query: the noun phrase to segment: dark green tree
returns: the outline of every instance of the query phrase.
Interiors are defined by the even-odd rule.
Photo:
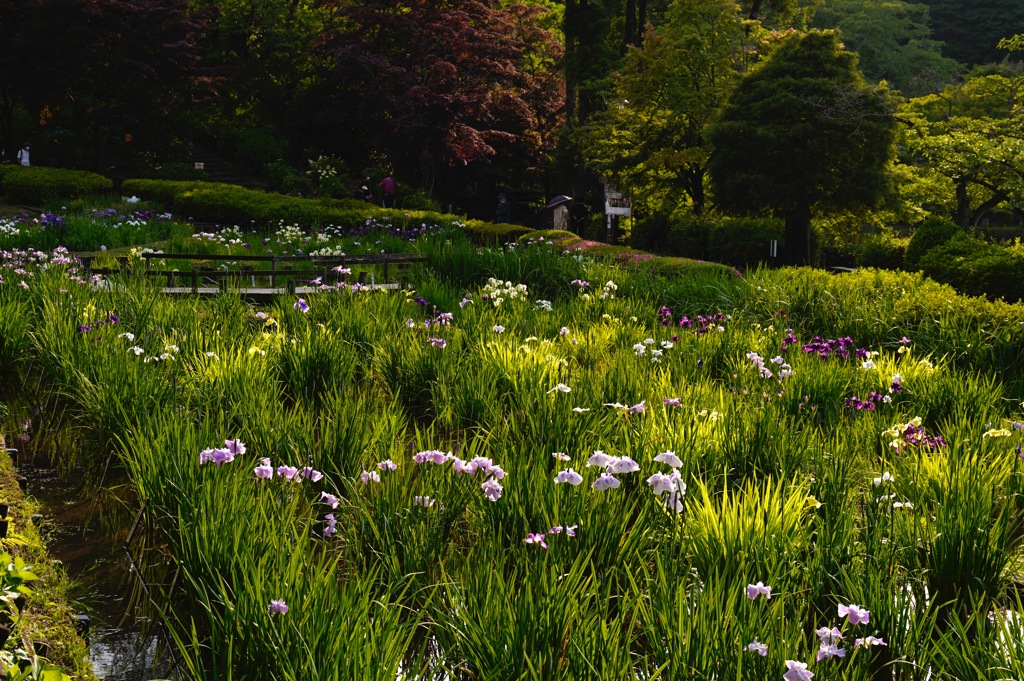
[[[714,149],[708,166],[716,202],[724,211],[743,214],[771,213],[786,219],[785,252],[788,263],[809,264],[811,215],[875,205],[887,189],[886,164],[892,151],[895,121],[886,93],[869,87],[857,67],[857,55],[843,50],[837,32],[814,31],[789,37],[761,67],[751,72],[735,89],[710,136]]]
[[[706,196],[706,170],[711,147],[707,137],[708,128],[739,79],[757,57],[759,47],[770,42],[770,36],[755,22],[745,21],[735,0],[675,0],[665,15],[665,24],[647,31],[642,47],[629,50],[624,68],[615,78],[614,101],[607,111],[593,117],[588,128],[584,148],[588,164],[604,176],[617,179],[622,186],[633,193],[634,207],[666,213],[687,202],[696,214],[703,212]]]
[[[956,61],[942,55],[942,43],[933,39],[929,25],[929,11],[926,5],[900,0],[825,0],[824,4],[816,10],[812,26],[818,28],[834,28],[840,30],[845,47],[859,54],[858,64],[867,79],[874,82],[885,80],[892,87],[911,97],[926,94],[951,81],[960,67]]]
[[[984,64],[1001,60],[1003,56],[996,47],[1000,40],[1024,32],[1024,4],[1018,0],[919,0],[929,6],[934,38],[945,43],[944,55],[968,65]]]

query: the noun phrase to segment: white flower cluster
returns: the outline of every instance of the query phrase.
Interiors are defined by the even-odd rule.
[[[615,299],[615,293],[618,289],[618,287],[613,281],[609,280],[602,287],[602,292],[599,296],[603,299]]]
[[[12,219],[6,218],[0,218],[0,236],[7,237],[12,237],[16,236],[21,232],[17,225],[19,224]]]
[[[499,307],[506,299],[513,300],[520,298],[526,298],[528,295],[528,290],[526,284],[514,284],[509,281],[502,281],[493,277],[488,279],[488,283],[483,288],[482,292],[486,299],[491,301],[495,307]]]
[[[343,257],[347,255],[340,244],[332,247],[330,246],[315,250],[310,251],[309,255],[313,257]]]
[[[745,355],[749,359],[758,371],[762,378],[770,378],[774,375],[771,370],[765,366],[764,359],[756,353],[752,352]],[[777,366],[778,374],[778,378],[780,381],[791,377],[794,373],[792,368],[781,356],[777,356],[769,361]]]
[[[192,238],[201,241],[219,243],[225,245],[234,245],[243,243],[243,233],[240,227],[236,226],[229,227],[215,233],[211,232],[199,232],[192,235]]]
[[[304,237],[304,233],[300,226],[294,224],[290,225],[286,225],[282,221],[275,233],[278,243],[288,243],[297,241],[301,241]]]
[[[674,343],[670,341],[664,340],[660,343],[662,350],[654,346],[656,341],[652,338],[646,338],[640,343],[633,344],[633,349],[637,356],[643,358],[649,357],[652,363],[660,363],[665,351],[674,347]]]

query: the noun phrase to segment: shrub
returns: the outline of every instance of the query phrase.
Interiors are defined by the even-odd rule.
[[[113,183],[111,179],[91,172],[41,167],[22,167],[14,166],[3,172],[3,189],[8,201],[40,205],[48,201],[79,197],[113,191]]]
[[[901,239],[888,233],[883,233],[871,236],[863,242],[857,256],[857,265],[863,267],[872,267],[884,269],[904,269],[908,239]]]
[[[465,227],[474,241],[482,243],[505,243],[517,240],[524,235],[532,233],[532,229],[518,225],[493,223],[468,219],[465,223]]]
[[[0,164],[0,190],[2,190],[4,177],[9,172],[18,168],[20,166],[9,164]]]
[[[922,222],[915,231],[907,247],[905,259],[906,268],[910,271],[916,271],[919,267],[922,257],[932,249],[948,242],[963,231],[959,226],[947,219],[933,215]]]
[[[633,224],[629,240],[629,246],[634,248],[659,252],[668,250],[669,234],[677,224],[669,214],[663,212],[637,220]]]
[[[726,218],[712,225],[708,234],[708,246],[707,259],[717,262],[738,266],[747,266],[770,260],[770,246],[772,240],[777,240],[779,252],[783,249],[784,222],[775,218],[750,218]]]
[[[280,159],[264,165],[264,169],[270,181],[270,186],[274,191],[286,194],[303,194],[312,192],[312,185],[309,179],[300,173],[286,161]]]
[[[232,187],[237,185],[231,185],[193,180],[130,179],[122,182],[122,192],[129,195],[135,195],[141,198],[158,202],[163,204],[167,207],[171,207],[179,195],[201,188],[218,187]]]
[[[225,124],[217,127],[216,134],[219,150],[232,159],[251,167],[260,167],[284,156],[287,146],[287,141],[272,127],[266,126],[258,128],[242,129],[235,126]]]
[[[728,218],[706,214],[697,216],[691,214],[683,216],[671,225],[666,236],[663,252],[673,255],[701,259],[705,259],[734,266],[747,266],[770,260],[770,241],[779,240],[779,250],[783,248],[784,223],[779,219],[750,217]]]
[[[1005,248],[987,243],[962,233],[948,242],[930,249],[920,260],[920,268],[928,276],[942,283],[949,284],[962,293],[970,295],[983,295],[993,299],[1002,298],[1013,303],[1024,297],[1024,259],[1016,257]]]
[[[716,220],[715,216],[687,214],[683,216],[669,227],[665,241],[665,252],[672,255],[703,259],[707,258],[708,240],[710,231]]]
[[[411,188],[399,192],[398,201],[401,208],[408,210],[419,210],[437,212],[441,212],[441,207],[439,203],[427,195],[425,191],[419,188]]]

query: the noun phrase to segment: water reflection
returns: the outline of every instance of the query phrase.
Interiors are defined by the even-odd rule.
[[[91,621],[88,639],[90,660],[97,677],[105,681],[149,681],[153,679],[175,679],[174,666],[158,627],[150,627],[147,619],[135,615],[131,608],[132,594],[137,586],[129,568],[129,560],[122,546],[127,530],[125,519],[102,514],[107,509],[82,487],[80,476],[61,477],[59,472],[22,450],[19,471],[29,479],[29,493],[39,501],[44,521],[43,528],[50,555],[61,562],[72,584],[69,594]],[[42,465],[31,465],[34,460]]]
[[[127,628],[114,628],[105,627],[92,630],[89,643],[89,656],[94,671],[98,678],[108,681],[148,681],[152,679],[175,679],[173,665],[161,647],[158,636],[151,634],[144,637],[140,632]]]

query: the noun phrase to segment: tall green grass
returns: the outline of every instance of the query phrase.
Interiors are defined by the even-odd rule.
[[[779,678],[790,660],[806,661],[817,678],[878,679],[1007,678],[1024,668],[1018,596],[1024,529],[1019,421],[1023,308],[962,298],[917,276],[865,271],[839,277],[803,270],[757,271],[742,279],[706,273],[673,280],[536,247],[479,251],[457,241],[426,243],[432,267],[405,293],[311,293],[305,314],[286,296],[259,310],[230,292],[213,299],[163,297],[139,277],[121,276],[105,287],[73,283],[61,266],[6,280],[0,291],[0,362],[42,386],[39,408],[66,414],[48,436],[65,459],[100,469],[111,452],[146,505],[146,519],[181,572],[177,589],[161,603],[189,679],[588,679]],[[488,459],[507,473],[496,502],[484,496],[485,473],[457,473],[452,464],[415,463],[412,456],[427,449]],[[646,479],[674,469],[654,458],[670,451],[679,459],[678,480],[688,485],[678,510],[653,493]],[[618,489],[592,489],[602,471],[586,463],[597,450],[635,460],[640,471],[617,474]],[[821,358],[801,348],[815,336],[851,338],[873,358]],[[949,446],[900,445],[885,431],[915,420]],[[265,456],[275,466],[314,467],[322,480],[257,479],[254,470]],[[496,305],[482,296],[488,276],[528,286],[528,295]],[[816,660],[818,627],[841,628],[846,658]],[[230,463],[199,465],[200,452],[239,438],[247,448]],[[727,316],[704,333],[678,324],[680,318],[720,312]],[[871,610],[871,622],[852,626],[837,613],[851,603]],[[859,412],[845,403],[873,392],[890,398]],[[772,587],[772,598],[748,599],[746,586],[760,581]],[[553,482],[569,466],[583,477],[580,486]],[[764,378],[746,354],[758,352],[774,375]],[[882,637],[887,645],[854,648],[854,639]],[[780,380],[775,357],[792,366],[793,375]],[[755,639],[768,647],[765,657],[746,649]],[[612,298],[599,295],[608,280],[619,285]],[[670,307],[673,323],[663,327],[660,307]],[[279,599],[289,606],[283,615],[269,609]],[[905,390],[888,393],[896,373]],[[540,533],[547,545],[523,541]]]

